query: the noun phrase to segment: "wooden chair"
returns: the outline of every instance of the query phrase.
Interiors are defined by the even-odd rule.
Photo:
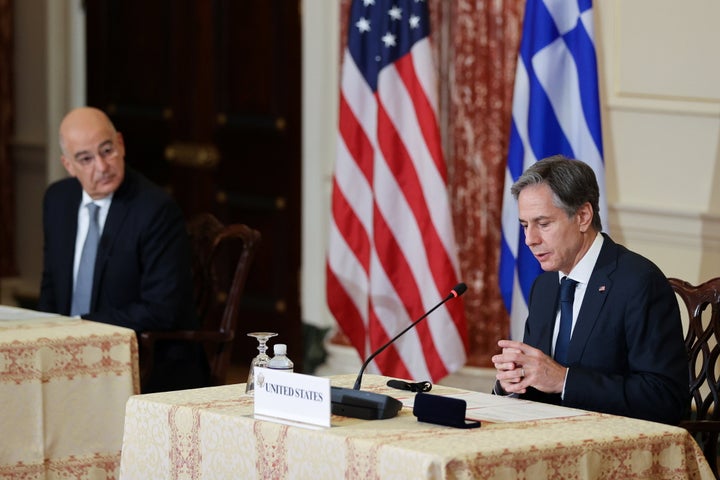
[[[720,432],[720,405],[718,371],[720,367],[717,360],[720,355],[720,290],[720,277],[709,280],[697,286],[676,278],[669,278],[671,286],[687,307],[689,324],[685,337],[685,342],[689,357],[689,385],[691,396],[691,416],[679,425],[692,433],[702,446],[704,454],[717,479],[718,476],[718,436]]]
[[[193,251],[193,274],[195,303],[201,329],[189,331],[149,331],[140,333],[140,356],[146,360],[141,363],[141,385],[145,385],[151,376],[154,347],[157,342],[163,340],[184,341],[202,344],[207,355],[210,373],[209,386],[225,385],[238,319],[238,311],[246,280],[257,248],[261,239],[259,232],[243,224],[222,225],[212,214],[201,214],[188,221],[187,226]]]

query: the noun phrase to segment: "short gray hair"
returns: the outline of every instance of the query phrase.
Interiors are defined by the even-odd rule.
[[[562,155],[556,155],[541,160],[530,166],[525,171],[511,187],[511,193],[516,200],[523,189],[532,185],[547,184],[553,193],[554,204],[565,211],[569,217],[575,214],[582,205],[589,201],[593,211],[592,227],[598,232],[602,231],[602,224],[599,212],[599,189],[595,174],[591,167],[582,161],[570,159]]]

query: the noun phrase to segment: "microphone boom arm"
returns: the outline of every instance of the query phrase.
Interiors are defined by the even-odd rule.
[[[382,352],[397,339],[411,329],[417,324],[449,300],[461,296],[467,289],[465,283],[460,283],[454,287],[450,294],[415,321],[404,329],[381,347],[372,353],[365,361],[362,365],[353,387],[354,390],[359,390],[361,386],[362,378],[364,371],[369,364],[376,356]]]

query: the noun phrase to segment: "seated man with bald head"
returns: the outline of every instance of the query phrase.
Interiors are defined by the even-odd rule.
[[[95,108],[83,107],[70,111],[61,122],[59,134],[63,165],[70,176],[48,186],[43,203],[43,271],[38,309],[130,328],[138,333],[148,330],[172,330],[196,328],[191,265],[191,250],[183,216],[178,206],[164,191],[137,172],[125,167],[125,147],[122,136],[103,112]],[[144,392],[198,387],[205,384],[207,376],[206,359],[200,350],[183,344],[158,345],[154,361],[156,374]]]

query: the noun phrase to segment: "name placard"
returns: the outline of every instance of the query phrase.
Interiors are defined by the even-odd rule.
[[[255,417],[273,421],[297,424],[301,426],[330,427],[331,408],[330,387],[330,379],[303,374],[287,372],[265,368],[255,368],[254,412]]]

